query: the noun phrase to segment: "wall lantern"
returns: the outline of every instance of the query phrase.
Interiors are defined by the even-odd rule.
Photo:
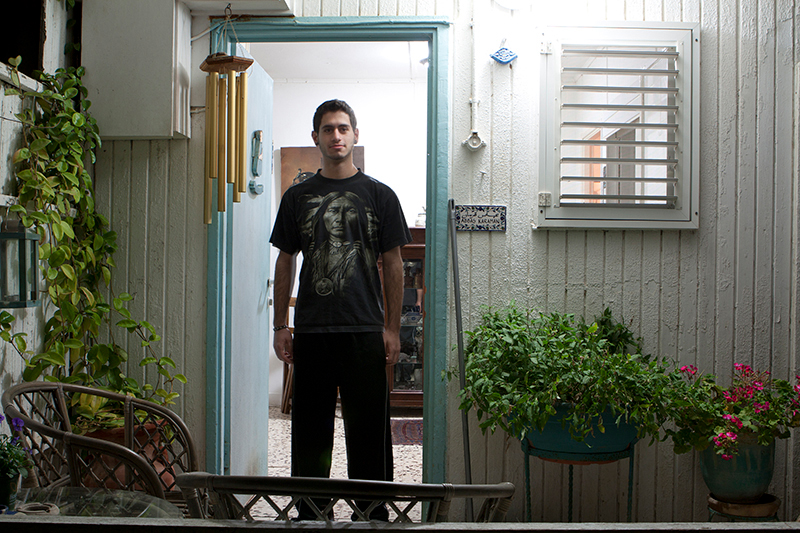
[[[39,306],[42,302],[38,298],[39,271],[38,263],[39,235],[35,232],[29,231],[18,221],[6,221],[0,227],[0,308],[17,308]]]

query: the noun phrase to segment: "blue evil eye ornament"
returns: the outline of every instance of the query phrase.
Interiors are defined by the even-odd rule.
[[[517,58],[517,54],[507,48],[503,47],[491,54],[491,58],[499,63],[503,64],[507,64],[511,62],[516,58]]]

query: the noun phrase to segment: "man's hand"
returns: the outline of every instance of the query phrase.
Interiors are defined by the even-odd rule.
[[[383,337],[386,354],[386,366],[393,366],[398,362],[400,350],[400,343],[399,334],[388,331],[383,331]]]
[[[273,347],[278,358],[282,361],[288,364],[293,364],[293,338],[287,327],[274,332],[273,341]],[[399,338],[398,340],[398,347],[399,345]]]
[[[400,357],[400,335],[397,333],[393,333],[389,331],[383,331],[383,345],[386,349],[386,366],[391,366],[395,365]]]

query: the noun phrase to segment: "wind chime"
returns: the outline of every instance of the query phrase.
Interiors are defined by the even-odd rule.
[[[223,213],[226,209],[227,184],[233,184],[232,201],[239,203],[241,194],[247,191],[246,175],[246,138],[247,70],[253,62],[252,59],[219,53],[215,53],[208,56],[199,67],[202,71],[207,72],[205,112],[206,119],[205,130],[205,189],[204,220],[207,225],[212,222],[214,179],[217,183],[217,211]],[[226,16],[226,25],[231,21]]]

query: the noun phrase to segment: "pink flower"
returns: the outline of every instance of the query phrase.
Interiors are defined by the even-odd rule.
[[[732,455],[724,454],[722,456],[723,461],[724,460],[730,460],[732,459]]]
[[[754,408],[756,413],[766,412],[769,408],[769,402],[764,402],[763,404],[757,403],[759,402],[754,402]]]
[[[685,365],[680,368],[680,371],[690,376],[692,376],[696,374],[697,370],[697,368],[693,365]]]
[[[723,419],[727,420],[734,424],[740,429],[743,427],[743,423],[735,416],[734,415],[726,414],[727,415],[723,415]]]

